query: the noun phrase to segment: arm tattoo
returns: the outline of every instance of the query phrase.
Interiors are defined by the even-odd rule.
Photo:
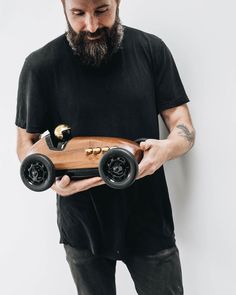
[[[181,131],[177,133],[181,136],[184,137],[185,137],[188,142],[190,145],[191,147],[194,143],[195,137],[195,132],[194,128],[192,132],[188,131],[190,130],[183,124],[179,124],[181,125],[177,125],[177,129],[178,127]]]

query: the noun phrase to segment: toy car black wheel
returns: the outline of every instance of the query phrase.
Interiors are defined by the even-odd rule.
[[[46,190],[46,189],[50,188],[55,180],[55,169],[53,164],[49,158],[41,154],[33,154],[28,156],[27,156],[23,161],[21,165],[20,172],[21,178],[26,187],[32,190],[37,192]]]
[[[121,148],[113,148],[104,154],[99,163],[99,174],[106,184],[112,188],[119,189],[123,189],[128,187],[134,182],[138,172],[138,164],[136,159],[131,152],[125,149]]]

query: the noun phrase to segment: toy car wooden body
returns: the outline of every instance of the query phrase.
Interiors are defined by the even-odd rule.
[[[49,133],[34,144],[21,164],[20,172],[23,183],[30,189],[34,191],[43,191],[51,187],[56,177],[61,177],[66,174],[72,179],[83,179],[96,176],[100,176],[108,186],[117,189],[124,189],[132,184],[137,176],[138,172],[138,163],[142,160],[143,153],[139,146],[139,142],[146,139],[138,139],[134,141],[125,138],[107,137],[99,137],[79,136],[72,138],[65,136],[58,139]]]

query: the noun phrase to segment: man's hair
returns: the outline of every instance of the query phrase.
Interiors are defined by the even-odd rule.
[[[61,0],[61,1],[63,4],[64,5],[65,4],[65,0]],[[118,3],[116,4],[119,4],[120,0],[114,0]]]

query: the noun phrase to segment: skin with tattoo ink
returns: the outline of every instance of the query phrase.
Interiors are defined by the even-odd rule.
[[[181,125],[177,125],[177,129],[178,127],[181,131],[178,132],[179,135],[185,137],[189,143],[191,147],[192,146],[193,146],[195,138],[195,131],[194,129],[191,133],[189,130],[184,124],[179,124]]]

